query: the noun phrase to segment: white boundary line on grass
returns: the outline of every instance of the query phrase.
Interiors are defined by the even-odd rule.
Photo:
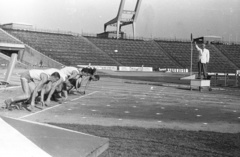
[[[58,129],[59,130],[63,130],[79,134],[88,135],[94,137],[99,137],[97,136],[96,136],[89,134],[76,131],[60,127],[53,125],[49,125],[51,124],[37,122],[24,119],[19,119],[18,117],[18,119],[10,117],[6,117],[8,118],[21,121],[26,122],[33,124],[35,124],[45,126],[52,128]]]
[[[62,105],[64,104],[60,104],[56,105],[52,107],[47,108],[40,111],[29,114],[18,118],[18,119],[22,119],[36,114],[49,110],[57,107]],[[97,92],[99,91],[94,91],[94,92],[84,95],[74,99],[73,99],[69,101],[74,101],[82,98],[96,93]]]
[[[2,150],[1,151],[1,155],[5,155],[10,156],[8,155],[18,156],[22,156],[22,155],[26,156],[31,155],[35,156],[51,157],[51,155],[38,146],[36,144],[21,133],[7,122],[1,118],[0,117],[1,127],[4,127],[4,130],[0,133],[4,135],[2,136],[1,137],[1,146],[4,146]],[[14,149],[15,152],[9,153],[9,151],[11,151],[10,145],[7,143],[10,143],[10,141],[15,143],[16,144],[14,145],[19,144],[21,145],[17,147],[19,148]],[[25,148],[27,147],[31,149],[24,152],[24,150],[20,151],[20,149],[25,147]],[[14,119],[9,117],[8,117],[10,119]],[[2,145],[5,144],[7,145]],[[36,154],[37,152],[37,156]]]

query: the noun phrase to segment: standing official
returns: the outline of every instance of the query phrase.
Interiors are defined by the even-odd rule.
[[[201,75],[203,72],[203,78],[206,79],[207,79],[207,63],[209,63],[210,55],[210,54],[209,50],[205,48],[206,46],[203,42],[202,47],[203,48],[199,48],[197,44],[196,43],[195,41],[195,45],[199,53],[198,68],[198,76],[201,80],[202,79]]]

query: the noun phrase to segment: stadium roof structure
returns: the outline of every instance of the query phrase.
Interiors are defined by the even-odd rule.
[[[193,42],[203,42],[204,43],[209,42],[209,43],[213,41],[221,41],[222,38],[219,36],[212,36],[208,35],[210,36],[204,36],[196,38],[193,39]]]
[[[33,25],[32,24],[20,23],[7,23],[2,25],[3,28],[18,29],[33,29]]]
[[[125,1],[127,0],[121,0],[121,1],[118,12],[117,16],[113,19],[104,24],[104,32],[106,32],[106,30],[107,26],[111,25],[112,26],[116,26],[117,28],[117,39],[120,31],[121,33],[121,27],[127,25],[132,24],[133,28],[133,38],[135,35],[135,27],[136,21],[139,11],[141,3],[142,0],[137,0],[136,5],[134,11],[130,10],[124,10]],[[133,16],[130,18],[124,18],[123,14],[124,15],[128,15]]]

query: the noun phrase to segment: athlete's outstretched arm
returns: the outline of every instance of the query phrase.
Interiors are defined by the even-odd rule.
[[[61,84],[63,81],[63,80],[61,77],[59,80],[54,83],[52,89],[51,89],[49,94],[45,103],[47,105],[49,105],[50,101],[51,98],[57,86]]]
[[[43,74],[40,74],[41,81],[38,83],[34,90],[32,94],[31,103],[31,107],[34,107],[35,105],[35,99],[37,95],[37,93],[47,81],[48,79],[46,78],[48,78],[46,74],[42,73]]]

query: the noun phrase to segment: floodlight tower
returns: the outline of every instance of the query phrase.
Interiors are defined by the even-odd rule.
[[[118,12],[117,16],[113,19],[104,24],[104,31],[105,33],[108,25],[117,27],[117,31],[116,29],[117,35],[117,39],[119,36],[119,32],[121,32],[121,27],[124,26],[131,24],[132,24],[133,34],[134,39],[136,34],[135,30],[136,20],[138,16],[139,11],[141,3],[142,0],[137,0],[135,7],[135,9],[133,11],[129,10],[124,10],[125,0],[121,0],[121,1]],[[133,16],[130,18],[124,18],[123,15],[125,15],[123,14]]]

